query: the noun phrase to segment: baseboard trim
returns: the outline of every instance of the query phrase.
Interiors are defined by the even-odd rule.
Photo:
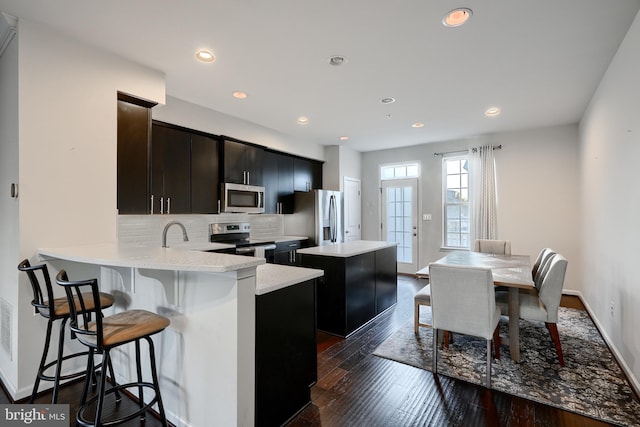
[[[640,400],[640,382],[634,374],[608,335],[604,331],[604,329],[590,306],[583,297],[581,291],[575,291],[565,290],[562,294],[573,295],[577,296],[585,307],[588,313],[606,344],[611,351],[616,361],[622,370],[629,382],[637,398]]]

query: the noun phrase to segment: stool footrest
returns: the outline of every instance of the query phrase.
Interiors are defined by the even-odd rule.
[[[58,361],[54,360],[55,361],[50,362],[43,366],[42,372],[38,372],[38,376],[40,380],[49,381],[55,381],[55,376],[47,375],[45,373],[46,370],[51,368],[57,365]],[[74,373],[64,375],[60,375],[60,381],[82,377],[86,374],[86,369],[83,368],[82,370]],[[83,356],[88,357],[89,353],[90,352],[86,351],[63,356],[60,362],[61,364],[63,361]],[[101,363],[94,366],[96,370],[101,367]]]
[[[152,407],[158,400],[158,395],[153,383],[144,382],[140,383],[135,383],[120,384],[105,391],[104,398],[111,393],[129,388],[136,388],[143,387],[152,389],[154,392],[154,396],[152,400],[141,408],[134,412],[118,418],[105,421],[100,421],[99,425],[106,427],[122,423],[140,416],[152,408]],[[79,425],[88,427],[96,425],[96,420],[89,420],[84,417],[84,412],[88,409],[90,405],[97,401],[98,397],[97,395],[91,398],[79,409],[76,420]]]

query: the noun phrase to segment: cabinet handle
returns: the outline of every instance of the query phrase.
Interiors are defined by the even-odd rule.
[[[160,214],[164,214],[164,197],[161,197],[160,200]]]
[[[154,213],[154,195],[151,195],[150,200],[151,205],[150,214],[153,215]]]
[[[171,199],[169,196],[167,199],[167,214],[170,214],[171,200]]]
[[[221,212],[221,201],[219,198],[217,201],[217,213],[220,214]]]
[[[250,173],[248,170],[246,173],[247,177],[246,184],[249,185],[250,185]]]

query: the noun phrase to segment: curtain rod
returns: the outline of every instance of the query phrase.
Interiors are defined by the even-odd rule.
[[[476,152],[479,148],[480,147],[474,147],[470,149],[459,150],[446,152],[438,152],[434,153],[434,156],[440,156],[448,154],[461,153],[467,152],[467,153],[471,150],[472,152]],[[502,149],[502,145],[501,144],[496,146],[491,146],[494,150],[498,149]]]

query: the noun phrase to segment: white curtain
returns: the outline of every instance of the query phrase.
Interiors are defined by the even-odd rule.
[[[472,227],[472,242],[476,239],[497,239],[498,234],[497,229],[497,200],[496,191],[495,168],[493,149],[493,145],[485,145],[475,150],[472,150],[471,157],[471,195],[473,226]]]

